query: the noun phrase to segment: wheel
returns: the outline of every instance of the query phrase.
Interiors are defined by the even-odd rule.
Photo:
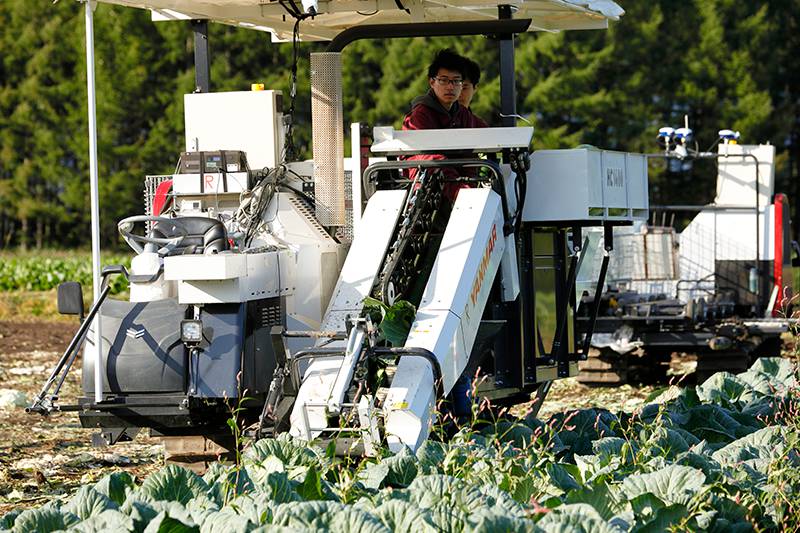
[[[632,384],[651,385],[667,383],[667,372],[672,354],[661,350],[647,349],[647,350],[636,352],[632,352],[626,355],[628,359],[628,383]]]
[[[753,360],[760,357],[780,357],[782,352],[783,345],[783,341],[779,336],[765,337],[762,342],[758,345],[752,353],[753,357]]]
[[[695,373],[697,385],[700,385],[715,373],[724,371],[734,374],[742,373],[749,368],[751,358],[750,354],[741,349],[734,348],[730,350],[703,352],[697,354],[697,367]]]
[[[118,231],[129,246],[138,254],[143,253],[145,249],[143,245],[151,244],[159,247],[156,252],[163,256],[167,254],[170,250],[180,246],[181,242],[187,237],[188,232],[184,226],[180,223],[180,219],[176,219],[158,216],[144,215],[138,215],[125,218],[118,223]],[[163,224],[179,234],[174,237],[155,237],[151,235],[140,235],[132,232],[134,225],[140,222],[149,222]]]
[[[578,363],[579,372],[577,379],[580,383],[588,385],[609,386],[626,384],[628,380],[628,363],[629,355],[621,355],[609,349],[602,349],[590,348],[587,359]]]
[[[164,459],[166,464],[176,464],[192,471],[199,475],[203,475],[211,463],[221,460],[231,461],[235,459],[235,452],[237,444],[232,435],[220,434],[200,436],[176,436],[162,437],[161,441],[164,446]]]

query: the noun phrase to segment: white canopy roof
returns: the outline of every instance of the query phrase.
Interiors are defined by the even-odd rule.
[[[318,15],[304,20],[300,25],[301,40],[331,40],[342,31],[360,25],[497,20],[499,5],[511,5],[516,19],[533,19],[528,31],[555,31],[573,29],[606,29],[609,20],[617,20],[625,11],[612,0],[318,0]],[[153,20],[205,19],[270,32],[276,41],[291,40],[294,21],[279,0],[98,0],[102,2],[153,10]],[[301,0],[294,0],[297,7],[302,10]],[[293,0],[283,0],[285,5]]]

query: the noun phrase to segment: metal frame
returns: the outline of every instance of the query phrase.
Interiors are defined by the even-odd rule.
[[[533,237],[536,228],[555,227],[525,223],[517,234],[520,293],[516,301],[504,303],[490,300],[492,318],[505,320],[509,330],[518,330],[518,335],[497,336],[495,340],[495,354],[506,354],[495,360],[494,381],[488,389],[497,390],[524,391],[542,382],[537,378],[536,367],[556,365],[558,377],[570,377],[570,365],[587,356],[592,334],[587,334],[582,343],[580,352],[570,353],[569,346],[567,321],[572,308],[574,323],[577,315],[577,305],[575,301],[575,288],[582,249],[581,244],[573,244],[568,269],[563,258],[556,266],[556,301],[557,327],[550,353],[536,358],[537,343],[541,345],[535,325],[535,299]],[[507,226],[510,218],[499,164],[494,160],[449,159],[444,160],[423,160],[389,161],[372,164],[363,173],[364,183],[370,183],[376,173],[382,170],[394,170],[416,168],[468,167],[488,167],[494,175],[492,181],[498,184]],[[599,310],[599,297],[604,287],[609,261],[609,253],[613,248],[613,224],[607,221],[604,226],[604,252],[596,292],[596,300],[590,312],[590,324],[594,326]],[[554,233],[556,256],[567,252],[567,231],[573,231],[572,243],[581,243],[581,225],[568,226],[560,225]],[[577,324],[573,324],[575,335],[579,334]],[[539,393],[547,394],[544,389]]]
[[[498,32],[499,47],[500,55],[499,61],[500,65],[500,89],[501,121],[502,125],[511,127],[516,125],[516,99],[515,76],[514,43],[514,33],[522,33],[520,32]],[[503,5],[498,7],[498,16],[501,21],[512,20],[512,9],[510,5]]]
[[[497,20],[453,22],[417,23],[399,24],[380,24],[356,26],[343,31],[331,40],[325,51],[330,52],[341,52],[348,44],[361,39],[416,37],[421,37],[475,35],[510,35],[526,32],[532,23],[531,19],[508,19]]]
[[[508,225],[509,214],[508,203],[505,188],[502,184],[502,172],[498,163],[489,159],[479,159],[418,160],[396,161],[384,161],[371,164],[363,173],[363,183],[368,184],[372,181],[373,175],[382,170],[394,170],[453,167],[472,168],[488,168],[494,176],[491,181],[493,190],[501,197],[504,216]],[[472,180],[466,179],[462,181],[484,181],[476,179]],[[404,179],[401,181],[410,183],[410,180]]]
[[[192,20],[191,25],[194,36],[195,86],[195,92],[206,93],[210,92],[210,60],[208,36],[208,20]]]
[[[76,410],[67,406],[61,407],[56,405],[59,392],[72,365],[77,357],[79,349],[84,343],[86,334],[92,322],[97,316],[101,306],[110,292],[110,287],[108,283],[108,276],[112,274],[121,274],[128,278],[128,273],[123,265],[115,265],[104,268],[102,274],[102,289],[98,297],[94,302],[87,315],[43,387],[30,406],[26,408],[26,412],[35,412],[45,415],[54,411],[67,410]],[[102,388],[102,373],[95,370],[95,404],[99,404],[103,401]],[[95,345],[97,349],[97,360],[94,365],[96,369],[100,367],[101,353],[101,340],[96,339],[99,335],[95,329]],[[55,388],[51,393],[50,390],[55,383]],[[98,388],[100,392],[98,397],[97,392]]]
[[[97,158],[97,131],[96,110],[93,14],[96,4],[90,0],[85,2],[86,50],[88,113],[90,192],[92,252],[93,290],[95,305],[98,305],[101,291],[100,248],[98,163]],[[102,398],[102,391],[100,365],[100,355],[98,351],[95,363],[95,399],[98,403]],[[101,322],[98,316],[95,320],[94,340],[98,347],[101,341]]]
[[[649,154],[648,158],[680,159],[715,160],[719,166],[719,160],[731,158],[752,159],[755,164],[755,207],[744,207],[742,206],[734,207],[735,210],[752,210],[755,214],[755,254],[754,267],[758,272],[759,276],[762,275],[760,262],[761,262],[760,254],[761,250],[760,223],[761,208],[760,201],[760,160],[752,153],[733,154],[723,153],[703,152],[690,154],[688,157],[681,156],[669,151],[661,154]],[[699,206],[655,206],[665,210],[671,209],[676,210],[681,210],[698,209],[698,211],[709,210],[725,210],[726,206],[711,206],[707,207]],[[768,204],[764,206],[765,209],[770,205]]]

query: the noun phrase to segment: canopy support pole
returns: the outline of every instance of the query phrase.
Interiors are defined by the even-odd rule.
[[[87,86],[88,101],[89,159],[91,219],[93,289],[93,297],[96,302],[101,293],[100,258],[99,198],[97,154],[97,135],[95,93],[95,68],[94,53],[93,12],[96,6],[96,2],[89,0],[85,2],[86,48]],[[95,359],[94,364],[94,384],[95,402],[100,403],[103,399],[102,365],[101,348],[101,328],[99,312],[95,319],[94,336]]]
[[[512,127],[516,126],[516,103],[514,49],[514,33],[505,33],[498,35],[500,54],[500,84],[501,124],[505,127]],[[501,21],[512,19],[512,8],[508,5],[500,5],[498,8],[498,17]]]
[[[210,65],[208,35],[208,20],[192,20],[191,25],[194,35],[194,53],[196,93],[206,93],[210,92]]]

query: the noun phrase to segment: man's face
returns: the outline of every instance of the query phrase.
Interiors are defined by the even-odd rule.
[[[443,68],[439,68],[436,77],[429,79],[430,86],[442,106],[449,110],[454,102],[458,99],[462,89],[462,76],[460,72]]]
[[[461,92],[458,100],[461,105],[468,108],[475,93],[476,87],[471,81],[465,80],[463,83]]]

